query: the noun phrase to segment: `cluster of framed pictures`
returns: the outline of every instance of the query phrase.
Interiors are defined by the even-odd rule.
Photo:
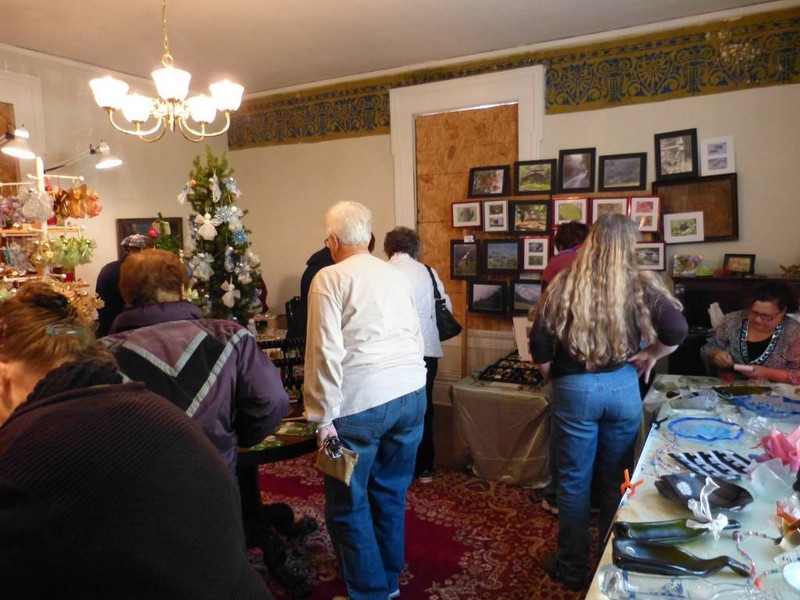
[[[527,313],[537,302],[541,294],[541,282],[529,280],[516,279],[510,282],[502,281],[479,280],[469,281],[468,298],[468,309],[472,312],[498,315]]]
[[[548,263],[550,252],[550,236],[525,236],[521,238],[502,238],[471,241],[451,240],[451,280],[472,280],[483,276],[516,274],[527,271],[532,272],[543,271]]]
[[[657,232],[659,228],[661,205],[660,196],[582,197],[554,197],[549,200],[517,200],[501,199],[452,203],[452,224],[454,228],[479,228],[488,233],[501,233],[508,232],[521,235],[546,234],[565,222],[576,221],[592,225],[600,216],[609,213],[622,214],[632,219],[642,232]]]

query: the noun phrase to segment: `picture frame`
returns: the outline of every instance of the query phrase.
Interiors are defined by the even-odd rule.
[[[697,128],[654,134],[655,150],[656,181],[662,181],[693,178],[698,177],[698,157]]]
[[[509,229],[509,204],[506,198],[501,200],[487,200],[482,202],[483,216],[483,231],[488,233],[497,232],[507,232]]]
[[[510,206],[510,230],[518,234],[545,234],[549,231],[550,225],[550,218],[551,202],[548,200],[522,200],[520,201],[511,201]]]
[[[521,249],[521,270],[526,271],[542,271],[546,268],[549,261],[550,251],[550,236],[527,236],[522,238]]]
[[[590,192],[594,191],[595,175],[595,162],[596,148],[581,148],[563,150],[559,151],[558,166],[558,188],[561,193],[569,193]]]
[[[578,221],[588,225],[588,197],[570,197],[568,198],[554,198],[552,202],[553,204],[553,226],[557,228],[560,224],[572,221]]]
[[[706,176],[733,173],[736,171],[734,147],[734,140],[733,135],[702,140],[700,144],[700,163],[701,167],[700,172],[701,176]]]
[[[481,201],[475,201],[473,202],[457,202],[452,204],[452,225],[454,228],[473,227],[481,227]]]
[[[497,281],[480,280],[469,282],[468,293],[468,311],[475,313],[484,313],[489,314],[502,315],[506,313],[507,295],[507,283],[504,281]]]
[[[505,239],[491,239],[483,240],[481,249],[482,259],[482,271],[484,275],[492,275],[515,274],[519,273],[520,255],[520,241],[516,238],[507,238]]]
[[[509,195],[509,178],[510,167],[507,165],[499,165],[497,166],[490,166],[474,167],[470,169],[468,198],[476,198]]]
[[[517,314],[525,314],[536,305],[542,292],[542,281],[516,279],[511,281],[510,296],[510,308],[512,313]]]
[[[479,276],[479,260],[480,256],[479,245],[478,241],[468,242],[460,240],[450,240],[450,278],[453,280],[465,280],[474,279]]]
[[[647,184],[647,152],[634,153],[611,155],[600,155],[599,160],[599,167],[598,190],[604,192],[623,191],[645,189]]]
[[[723,270],[738,275],[754,275],[754,270],[756,255],[754,254],[724,254]]]
[[[669,244],[688,243],[701,242],[705,241],[704,228],[704,216],[702,211],[681,213],[667,214],[663,215],[664,225],[664,241]]]
[[[148,232],[153,227],[153,223],[159,220],[157,216],[152,217],[132,218],[124,218],[116,219],[117,254],[119,259],[123,258],[124,252],[121,246],[122,240],[130,235],[139,234],[144,235],[149,237]],[[162,220],[168,222],[170,234],[179,237],[180,247],[183,247],[183,217],[163,217]]]
[[[666,251],[666,246],[664,242],[637,242],[635,249],[636,259],[639,270],[665,271],[666,267],[666,261],[665,257]]]
[[[605,198],[600,198],[596,197],[591,199],[592,215],[591,220],[591,224],[595,223],[599,217],[605,214],[620,214],[628,218],[629,208],[629,199],[626,195],[625,197]]]
[[[733,173],[671,182],[654,182],[652,188],[653,194],[660,196],[662,214],[679,213],[698,211],[704,212],[705,242],[739,240],[737,174]]]
[[[547,159],[543,160],[517,161],[514,164],[515,175],[514,180],[514,194],[519,195],[542,194],[552,193],[555,189],[558,161],[555,159]]]
[[[629,218],[637,225],[639,232],[659,232],[661,209],[661,200],[660,196],[633,196],[629,198]]]

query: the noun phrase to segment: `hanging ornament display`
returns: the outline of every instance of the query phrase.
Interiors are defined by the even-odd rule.
[[[46,221],[52,217],[54,213],[54,203],[53,199],[49,193],[45,191],[40,191],[34,188],[29,188],[26,192],[21,211],[26,218],[31,221]]]

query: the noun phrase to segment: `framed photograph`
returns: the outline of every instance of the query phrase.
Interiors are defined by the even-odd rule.
[[[655,134],[655,150],[656,180],[660,181],[693,178],[698,176],[697,130],[691,129]]]
[[[728,174],[697,178],[691,180],[668,182],[654,182],[652,188],[653,193],[661,197],[661,209],[663,214],[702,211],[704,215],[705,241],[730,241],[739,239],[738,218],[737,174]]]
[[[507,232],[509,229],[509,207],[508,200],[505,199],[501,200],[488,200],[482,202],[483,212],[483,230],[486,232]]]
[[[753,275],[756,255],[752,254],[725,254],[724,256],[723,269],[732,273],[732,274]]]
[[[543,271],[548,264],[549,256],[550,238],[546,236],[527,236],[522,239],[522,262],[521,267],[523,271]]]
[[[670,214],[664,214],[664,241],[671,244],[700,242],[704,242],[704,223],[703,212],[693,212]]]
[[[148,236],[148,232],[153,226],[154,222],[158,221],[157,216],[152,217],[136,218],[124,218],[116,220],[117,250],[119,259],[123,258],[123,251],[120,245],[123,239],[129,235],[138,234]],[[169,227],[169,234],[179,237],[181,249],[183,246],[183,217],[164,217],[163,220],[167,222]]]
[[[452,220],[454,228],[463,227],[480,227],[481,223],[481,204],[479,200],[474,202],[461,202],[452,204]]]
[[[510,166],[497,166],[475,167],[470,170],[469,188],[468,197],[474,198],[509,195],[509,178]]]
[[[520,280],[513,280],[511,283],[511,288],[510,292],[511,300],[510,306],[513,313],[527,313],[531,308],[535,306],[542,292],[542,285],[540,281]]]
[[[506,274],[517,274],[519,270],[520,245],[518,239],[514,238],[510,239],[491,239],[482,241],[483,271],[483,275]]]
[[[592,218],[591,223],[593,224],[602,216],[606,214],[619,214],[627,217],[629,208],[628,203],[628,197],[621,197],[617,198],[591,198],[592,212]]]
[[[705,176],[734,173],[736,169],[735,163],[734,146],[733,136],[722,137],[702,140],[700,145],[701,167],[701,175]]]
[[[596,152],[595,148],[561,150],[559,154],[558,165],[558,175],[559,191],[564,193],[587,192],[594,192],[594,169]]]
[[[577,197],[575,198],[553,198],[553,224],[555,228],[560,224],[572,221],[578,221],[588,225],[588,197]]]
[[[661,208],[661,200],[659,196],[639,196],[629,198],[629,218],[636,224],[640,232],[655,232],[659,231]]]
[[[555,185],[557,169],[557,159],[547,159],[549,160],[515,161],[515,169],[514,192],[517,195],[552,193],[555,189]]]
[[[645,189],[647,180],[646,175],[647,153],[635,153],[599,156],[599,182],[598,187],[600,192],[611,191],[621,191]]]
[[[647,270],[664,271],[666,268],[665,253],[665,242],[638,242],[635,249],[636,259],[638,266],[640,270]]]
[[[501,315],[506,313],[506,306],[507,286],[507,282],[485,281],[469,281],[468,298],[468,308],[470,312],[494,314]]]
[[[522,234],[543,234],[548,232],[550,221],[550,211],[551,205],[550,201],[544,201],[524,200],[522,201],[512,201],[510,205],[511,221],[511,231]]]
[[[477,278],[479,273],[479,247],[478,242],[465,242],[461,240],[451,240],[450,245],[451,267],[450,278],[454,280],[464,280]]]

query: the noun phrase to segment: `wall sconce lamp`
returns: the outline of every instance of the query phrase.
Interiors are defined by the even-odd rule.
[[[70,158],[58,165],[44,169],[45,174],[57,170],[70,165],[89,156],[96,156],[95,168],[103,170],[113,168],[121,165],[123,161],[111,153],[110,148],[107,143],[101,141],[99,145],[95,146],[90,145],[88,150],[83,151],[77,155]]]
[[[29,142],[30,134],[24,127],[16,128],[9,126],[9,131],[6,132],[0,140],[0,150],[5,154],[19,159],[28,160],[35,158],[35,154],[31,147]]]

